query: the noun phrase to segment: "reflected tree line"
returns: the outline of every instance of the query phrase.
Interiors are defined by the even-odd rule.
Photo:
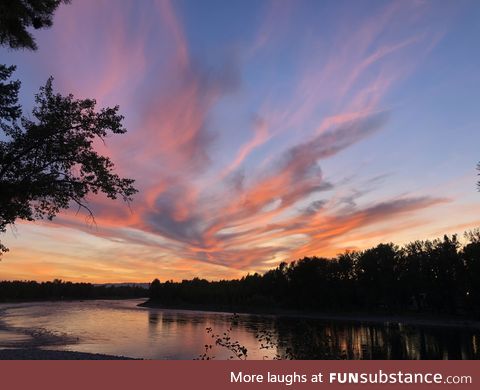
[[[270,331],[271,341],[269,347],[276,351],[276,359],[416,359],[478,359],[480,355],[480,343],[475,331],[464,329],[460,332],[457,328],[439,327],[424,328],[395,323],[383,324],[363,324],[334,321],[326,322],[311,320],[284,319],[275,321]],[[266,331],[261,331],[259,335],[264,335]]]
[[[146,289],[138,286],[128,285],[96,285],[89,283],[80,283],[66,282],[57,279],[49,282],[23,281],[4,281],[0,282],[0,302],[11,301],[23,301],[69,299],[86,299],[119,298],[136,298],[145,297],[147,293]]]
[[[363,311],[389,313],[410,312],[446,315],[461,315],[473,318],[480,318],[480,229],[464,233],[466,243],[462,244],[457,235],[445,236],[441,239],[412,242],[402,247],[389,243],[361,251],[347,251],[334,258],[306,257],[288,264],[284,262],[277,267],[261,275],[257,273],[235,280],[209,281],[197,278],[180,282],[154,280],[149,289],[150,303],[170,306],[195,305],[206,308],[260,311],[271,309],[343,311]]]

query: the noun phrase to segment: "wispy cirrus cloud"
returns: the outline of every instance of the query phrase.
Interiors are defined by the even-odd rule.
[[[375,192],[384,182],[364,176],[361,184],[330,175],[324,162],[346,155],[352,147],[366,144],[389,126],[389,118],[395,114],[387,98],[392,89],[414,69],[425,50],[432,47],[433,36],[425,26],[426,5],[406,1],[381,3],[359,17],[346,6],[331,13],[339,17],[339,23],[326,23],[324,28],[316,27],[323,14],[305,14],[305,4],[294,2],[270,2],[265,7],[265,16],[249,44],[243,44],[237,56],[222,58],[212,65],[191,46],[200,45],[186,24],[185,5],[165,0],[151,1],[140,7],[134,2],[124,0],[112,9],[110,2],[77,2],[61,10],[62,16],[54,27],[58,32],[45,46],[64,55],[59,67],[53,66],[61,89],[83,96],[97,95],[101,104],[114,104],[119,100],[130,132],[122,138],[107,140],[107,149],[101,149],[116,161],[121,174],[134,177],[140,191],[130,209],[101,197],[90,199],[98,224],[92,229],[72,211],[58,217],[54,226],[69,231],[82,231],[82,243],[91,235],[98,255],[87,249],[69,257],[74,264],[70,268],[54,260],[43,272],[68,278],[75,272],[105,280],[149,279],[161,272],[164,277],[177,279],[198,274],[211,278],[234,276],[266,269],[280,261],[310,255],[331,255],[346,248],[355,247],[362,236],[367,243],[384,236],[375,227],[388,221],[403,220],[398,229],[407,229],[412,225],[408,220],[424,210],[445,205],[449,199],[411,192],[365,200],[364,196]],[[229,121],[232,111],[243,113],[245,128]],[[87,26],[80,21],[91,19],[104,21]],[[65,66],[73,60],[81,71],[75,76],[75,68]],[[285,40],[299,44],[285,46]],[[93,256],[96,264],[84,260]],[[302,26],[302,17],[309,22]],[[117,268],[109,262],[118,261]]]

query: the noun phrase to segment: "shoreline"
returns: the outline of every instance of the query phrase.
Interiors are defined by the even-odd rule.
[[[26,299],[4,300],[0,300],[0,305],[14,304],[37,303],[47,302],[51,303],[62,302],[78,302],[99,300],[112,301],[133,300],[148,299],[148,297],[97,297],[93,298],[60,298],[38,299]]]
[[[148,300],[136,306],[155,309],[196,311],[215,312],[219,313],[248,315],[267,316],[306,319],[374,324],[397,324],[418,326],[425,327],[439,327],[480,329],[480,320],[457,317],[437,317],[433,315],[423,314],[404,313],[399,315],[394,314],[359,312],[323,312],[277,309],[258,309],[250,310],[240,307],[234,308],[225,306],[181,304],[175,305],[166,305]]]
[[[0,347],[0,361],[9,360],[144,360],[120,355],[112,355],[100,353],[65,350],[49,349],[53,346],[64,344],[70,344],[70,342],[64,341],[60,344],[57,342],[52,342],[51,338],[61,337],[54,334],[35,334],[25,329],[18,329],[10,327],[2,321],[2,311],[14,307],[18,304],[34,304],[44,302],[53,302],[44,300],[38,301],[6,302],[2,302],[2,305],[7,307],[0,307],[0,333],[5,332],[11,334],[18,334],[23,340],[17,340],[12,343],[3,343]],[[74,302],[85,301],[84,300],[70,300],[67,302]]]
[[[7,349],[0,349],[0,361],[3,360],[143,360],[128,357],[84,352],[55,350],[32,348],[9,348]]]

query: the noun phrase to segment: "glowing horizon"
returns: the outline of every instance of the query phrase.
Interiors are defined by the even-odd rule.
[[[103,282],[149,282],[154,278],[179,280],[196,276],[212,279],[237,277],[275,267],[279,263],[310,255],[330,257],[347,249],[363,249],[385,241],[400,244],[417,239],[434,238],[480,226],[480,194],[476,191],[478,152],[478,103],[480,52],[478,48],[480,5],[474,1],[442,2],[420,1],[271,1],[205,2],[153,0],[144,2],[77,1],[59,8],[52,29],[34,31],[40,49],[36,52],[2,50],[2,63],[18,65],[15,75],[22,81],[21,98],[25,114],[30,110],[35,92],[53,74],[55,90],[97,100],[99,107],[119,105],[129,133],[111,138],[97,147],[112,157],[120,174],[135,179],[139,191],[131,207],[99,196],[88,198],[97,220],[93,227],[72,210],[60,214],[53,222],[20,223],[2,239],[10,249],[0,263],[0,280],[22,279]]]

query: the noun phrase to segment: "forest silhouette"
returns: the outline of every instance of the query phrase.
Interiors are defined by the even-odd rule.
[[[46,282],[26,281],[0,281],[0,302],[5,301],[26,301],[49,300],[60,300],[64,299],[68,300],[83,299],[122,299],[147,297],[146,289],[135,285],[96,285],[89,283],[76,283],[54,279],[56,280]]]
[[[181,306],[196,305],[200,307],[236,311],[240,310],[261,312],[279,309],[339,312],[379,312],[392,314],[409,312],[451,316],[459,315],[470,318],[480,318],[480,229],[465,233],[466,243],[462,245],[456,234],[450,237],[446,235],[441,239],[412,242],[402,247],[390,243],[359,251],[348,251],[333,258],[308,257],[289,263],[283,262],[277,267],[261,275],[257,273],[235,280],[209,281],[197,278],[179,282],[167,281],[162,283],[156,278],[150,285],[148,305]]]

